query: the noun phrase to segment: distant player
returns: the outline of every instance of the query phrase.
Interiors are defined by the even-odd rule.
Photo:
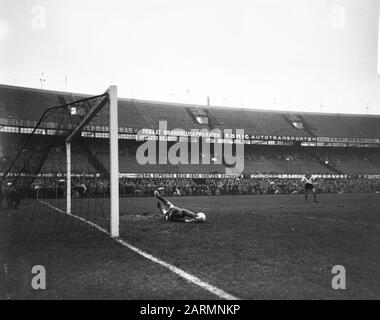
[[[179,222],[205,222],[206,218],[205,214],[201,212],[195,213],[186,209],[180,208],[175,206],[170,202],[164,198],[160,195],[159,191],[155,190],[154,194],[160,201],[157,205],[164,217],[166,221]],[[166,205],[169,209],[163,209],[162,204]]]
[[[176,187],[174,189],[173,196],[181,196],[181,194],[180,190]]]
[[[8,189],[6,190],[5,197],[7,203],[8,209],[15,209],[17,210],[21,200],[20,195],[19,193],[11,182],[7,183]]]
[[[315,181],[315,177],[311,175],[310,171],[308,170],[304,176],[302,177],[301,182],[305,183],[304,184],[305,192],[305,202],[307,202],[308,196],[308,195],[311,191],[313,194],[314,202],[318,202],[316,196],[316,190],[314,185]]]

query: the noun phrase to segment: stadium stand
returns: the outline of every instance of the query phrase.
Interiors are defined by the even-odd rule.
[[[333,169],[317,160],[306,152],[305,149],[279,146],[272,147],[262,146],[247,146],[245,153],[245,174],[258,173],[285,173],[300,174],[310,170],[315,173],[326,174],[331,173],[335,173]]]
[[[379,174],[380,170],[380,156],[378,150],[371,148],[318,148],[311,151],[316,155],[327,165],[329,165],[337,169],[341,172],[349,174]]]
[[[379,117],[360,115],[327,115],[305,114],[301,116],[309,126],[315,135],[322,137],[344,137],[367,138],[380,138],[380,132]]]
[[[167,120],[168,129],[180,128],[185,130],[198,129],[244,129],[245,133],[256,135],[276,136],[345,138],[356,139],[380,139],[380,116],[323,114],[265,111],[245,109],[234,109],[211,106],[200,106],[144,101],[129,99],[119,99],[119,122],[121,127],[135,130],[144,129],[158,129],[159,120]],[[303,146],[298,142],[293,142],[288,145],[246,145],[244,154],[245,174],[266,173],[285,173],[298,174],[310,170],[315,173],[334,174],[380,174],[380,161],[379,148],[329,147],[313,147]],[[2,127],[0,132],[1,146],[0,151],[1,169],[2,173],[17,153],[26,135],[13,132],[13,128],[24,121],[37,121],[45,110],[50,107],[64,104],[88,96],[76,94],[0,85],[0,119]],[[120,139],[119,157],[120,173],[223,173],[226,165],[212,163],[204,165],[191,164],[183,165],[161,164],[139,164],[136,159],[136,151],[141,142],[132,140]],[[100,172],[108,169],[107,161],[103,160],[101,154],[105,147],[101,138],[83,138],[82,143],[76,147],[78,152],[73,164],[73,171]],[[64,172],[65,166],[64,150],[53,150],[52,150],[42,170],[46,172]],[[41,142],[49,137],[41,136]],[[202,163],[202,153],[198,162]]]
[[[158,120],[168,120],[169,129],[180,128],[185,129],[204,128],[208,126],[198,124],[189,113],[196,112],[197,109],[205,110],[208,118],[212,118],[213,122],[218,124],[219,129],[243,129],[252,134],[279,135],[334,137],[367,138],[378,138],[380,134],[380,116],[331,114],[295,113],[272,111],[267,111],[244,109],[234,109],[218,107],[184,105],[169,103],[144,101],[128,99],[119,99],[119,120],[121,126],[139,129],[144,128],[158,128]],[[76,94],[0,85],[0,116],[8,118],[23,120],[38,120],[43,111],[48,107],[55,106],[88,96],[81,94]],[[303,128],[297,128],[291,123],[296,121],[303,124]]]

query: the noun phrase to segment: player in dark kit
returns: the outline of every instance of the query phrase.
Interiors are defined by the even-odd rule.
[[[8,209],[15,209],[17,210],[21,200],[19,192],[16,189],[13,185],[13,184],[9,182],[8,185],[8,189],[5,194],[5,197],[7,204]]]
[[[315,177],[311,175],[309,169],[301,180],[304,184],[305,190],[305,202],[307,202],[308,196],[308,195],[311,191],[313,194],[314,202],[318,202],[316,196],[316,190],[314,185],[315,181]]]
[[[170,202],[164,198],[160,195],[159,191],[155,190],[154,195],[161,201],[157,203],[158,208],[159,208],[161,213],[163,214],[166,221],[179,222],[205,222],[206,218],[205,214],[201,212],[195,213],[186,209],[180,208],[175,206]],[[163,209],[161,202],[169,208],[167,209]]]

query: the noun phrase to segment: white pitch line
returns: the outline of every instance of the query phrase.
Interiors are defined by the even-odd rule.
[[[181,277],[194,284],[201,287],[206,290],[219,297],[223,299],[230,300],[238,300],[240,299],[212,285],[189,273],[175,266],[161,260],[129,244],[121,239],[114,239],[119,243],[148,259],[168,269]]]
[[[54,206],[53,206],[46,202],[42,200],[39,200],[40,202],[57,211],[63,214],[65,214],[77,219],[92,226],[98,230],[104,233],[108,234],[108,232],[106,229],[102,228],[96,224],[92,222],[80,217],[66,212]]]
[[[111,237],[108,231],[92,222],[80,217],[73,214],[70,214],[42,200],[39,200],[40,202],[57,211],[63,214],[66,214],[92,226],[98,230],[106,234],[113,240],[125,247],[133,251],[147,259],[164,267],[168,269],[182,278],[190,282],[219,297],[226,300],[240,300],[240,299],[212,285],[189,273],[173,265],[155,257],[151,254],[147,253],[140,249],[119,238],[115,238]]]

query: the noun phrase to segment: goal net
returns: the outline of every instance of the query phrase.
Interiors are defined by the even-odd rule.
[[[1,178],[2,194],[2,220],[5,221],[9,240],[18,241],[64,238],[74,240],[83,239],[83,236],[95,236],[100,233],[118,237],[119,233],[118,140],[117,87],[112,86],[103,94],[73,101],[57,106],[47,108],[34,128],[27,134],[11,135],[6,142],[19,148],[14,154],[11,164]]]

